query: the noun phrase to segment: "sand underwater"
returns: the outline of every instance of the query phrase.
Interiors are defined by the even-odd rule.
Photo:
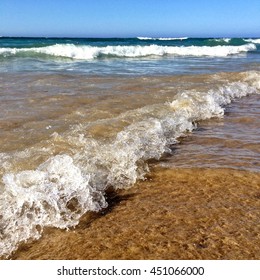
[[[91,215],[87,214],[76,228],[68,231],[55,229],[47,229],[42,238],[38,241],[20,246],[19,250],[13,255],[12,259],[129,259],[259,259],[260,233],[259,215],[260,199],[259,173],[255,173],[225,169],[205,169],[201,168],[185,169],[162,169],[155,170],[151,177],[145,182],[140,182],[130,190],[111,194],[109,198],[110,206],[101,213]]]
[[[205,259],[243,259],[260,259],[260,225],[259,221],[260,197],[260,173],[255,171],[260,163],[245,160],[239,165],[250,166],[249,170],[215,167],[208,168],[203,166],[207,161],[224,162],[222,156],[218,160],[216,154],[211,155],[212,148],[221,143],[223,148],[223,140],[231,151],[237,144],[237,140],[209,138],[208,131],[212,134],[212,129],[219,130],[219,134],[228,133],[230,129],[237,125],[241,125],[241,119],[248,123],[248,116],[243,115],[239,120],[237,107],[243,107],[247,111],[253,99],[248,98],[241,106],[241,99],[228,109],[227,116],[222,120],[217,119],[203,122],[195,132],[181,140],[180,144],[176,145],[174,154],[163,158],[159,161],[150,161],[151,171],[146,177],[146,181],[140,181],[128,190],[108,191],[108,207],[99,213],[88,213],[82,217],[78,226],[67,231],[53,228],[45,229],[42,239],[23,244],[10,258],[15,259],[106,259]],[[187,155],[193,155],[190,159],[191,163],[196,166],[193,161],[197,161],[197,165],[202,167],[187,167]],[[259,146],[254,147],[259,153]],[[237,112],[236,117],[231,113]],[[203,148],[207,142],[207,149]],[[177,160],[180,166],[175,165]]]

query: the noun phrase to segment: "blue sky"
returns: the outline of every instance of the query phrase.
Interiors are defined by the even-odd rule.
[[[0,0],[0,36],[31,36],[86,37],[134,37],[139,36],[162,37],[175,37],[179,36],[200,37],[234,37],[238,36],[245,37],[260,37],[260,0]]]

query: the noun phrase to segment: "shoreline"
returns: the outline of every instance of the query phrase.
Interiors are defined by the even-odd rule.
[[[78,226],[67,231],[58,229],[46,229],[42,237],[38,240],[21,245],[18,249],[9,259],[31,260],[60,259],[66,260],[80,259],[84,260],[135,259],[254,259],[260,259],[260,253],[258,249],[260,244],[260,229],[258,211],[260,207],[260,173],[229,169],[184,168],[170,169],[155,167],[145,182],[139,182],[129,189],[110,193],[109,198],[110,202],[108,208],[99,213],[88,213],[83,216]]]

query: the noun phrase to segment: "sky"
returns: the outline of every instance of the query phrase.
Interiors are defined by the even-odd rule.
[[[0,0],[0,36],[65,37],[134,37],[138,36],[161,37],[260,37],[260,0]]]

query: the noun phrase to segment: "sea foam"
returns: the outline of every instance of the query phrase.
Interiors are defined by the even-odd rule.
[[[216,38],[214,39],[210,39],[210,41],[221,42],[219,43],[223,42],[228,43],[231,41],[231,38]]]
[[[260,39],[259,38],[257,39],[244,39],[244,41],[256,44],[260,44]]]
[[[151,37],[136,37],[140,40],[153,40],[168,41],[182,40],[186,40],[189,38],[187,37],[157,37],[159,38],[153,37],[155,38]]]
[[[84,60],[90,60],[103,57],[109,58],[109,57],[132,58],[155,56],[168,56],[166,55],[175,56],[199,56],[224,57],[241,53],[252,51],[256,49],[256,46],[252,43],[240,46],[186,46],[188,47],[182,46],[179,47],[175,46],[162,46],[153,44],[145,46],[138,45],[134,46],[108,46],[104,47],[86,46],[79,46],[72,44],[56,44],[51,46],[35,48],[0,48],[0,55],[6,56],[10,56],[18,54],[24,54],[31,55],[40,54],[68,58]]]
[[[84,173],[77,167],[73,163],[73,159],[67,155],[58,155],[51,158],[42,164],[35,170],[27,170],[14,174],[7,174],[3,176],[4,189],[0,197],[1,204],[0,209],[0,213],[4,213],[1,218],[0,223],[1,229],[0,233],[1,239],[0,243],[1,245],[0,255],[8,254],[14,250],[19,242],[24,241],[30,238],[36,238],[40,237],[43,228],[47,226],[53,226],[61,228],[65,228],[76,225],[80,217],[87,211],[97,211],[106,206],[106,202],[102,190],[93,189],[89,184],[90,175]]]

